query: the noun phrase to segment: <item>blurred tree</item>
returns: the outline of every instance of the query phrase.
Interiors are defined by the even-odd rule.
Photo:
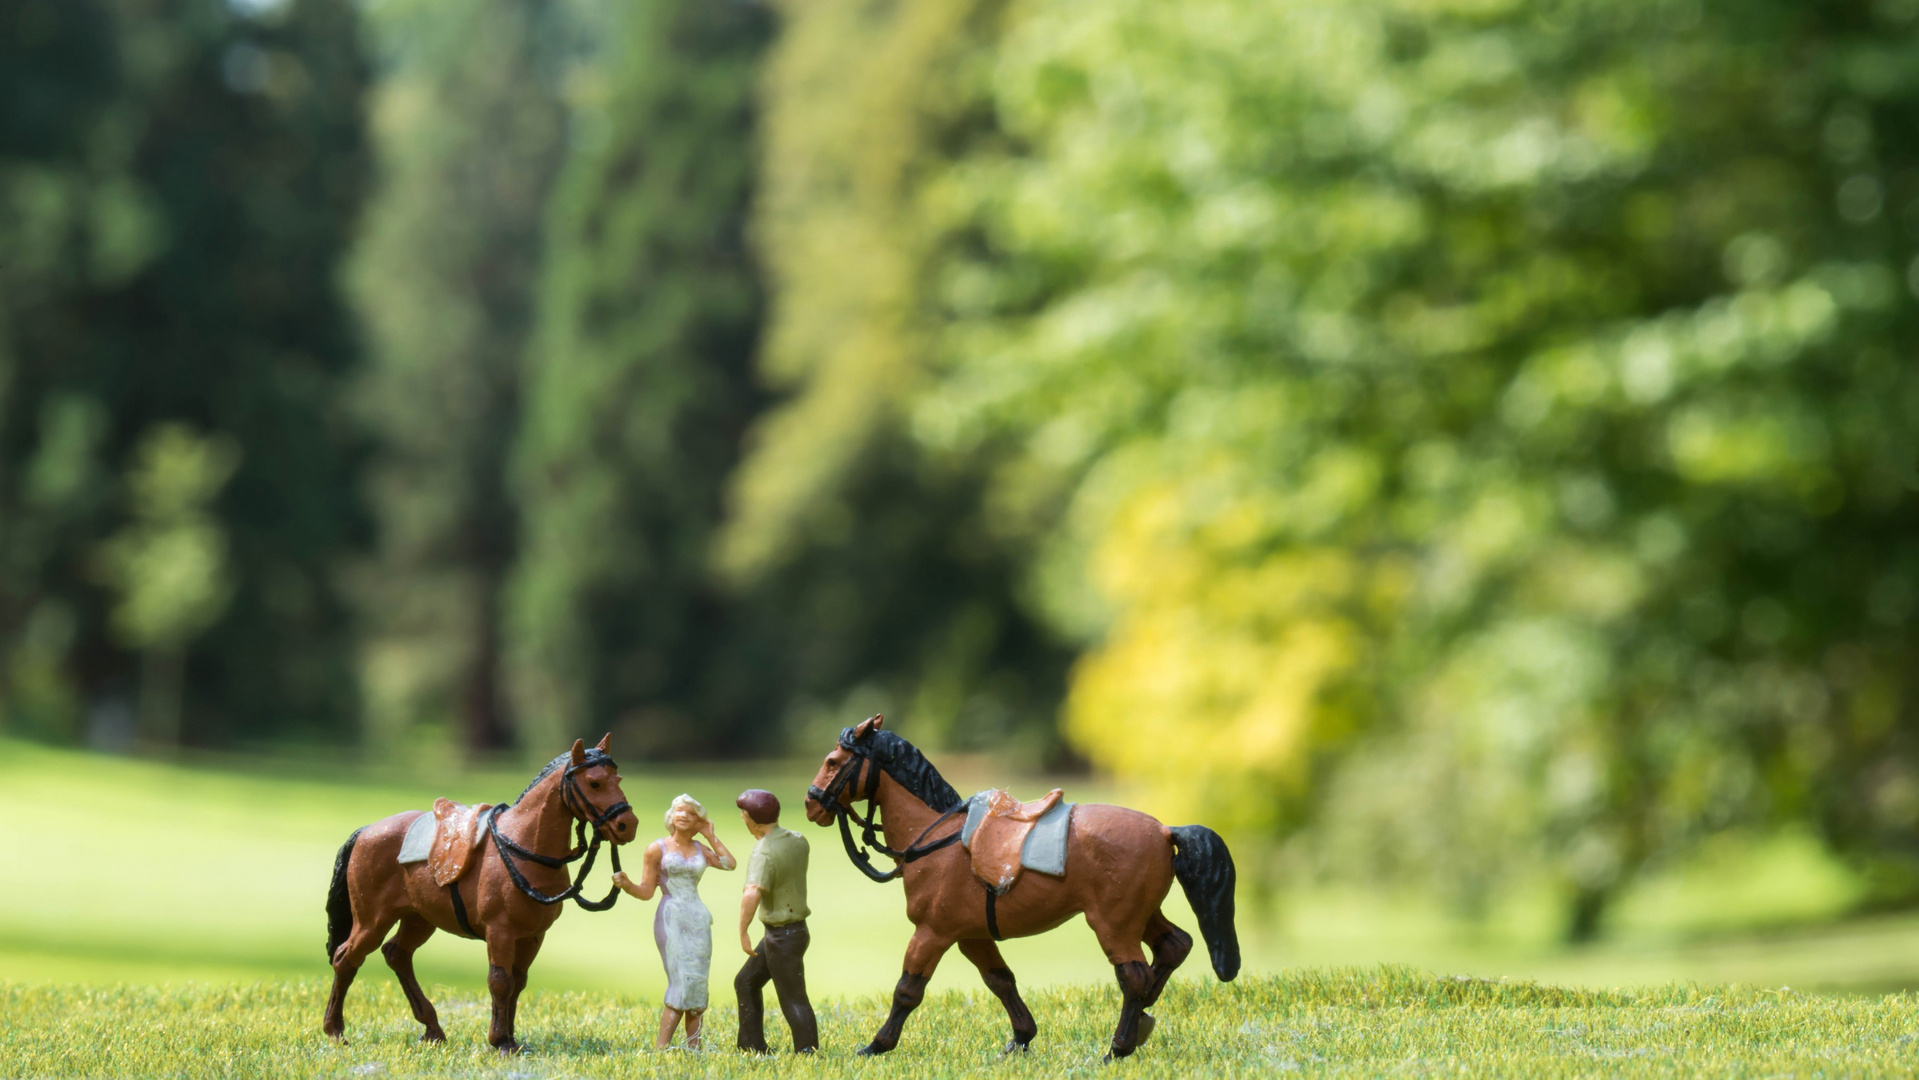
[[[1003,7],[1001,0],[931,0],[912,3],[829,0],[782,6],[783,29],[766,74],[762,188],[754,216],[773,300],[761,368],[781,399],[754,427],[749,454],[733,478],[729,516],[715,555],[729,583],[772,611],[801,726],[814,711],[836,728],[851,709],[900,708],[916,738],[930,745],[1005,746],[1010,738],[1055,759],[1060,746],[1052,721],[1068,653],[1025,613],[1014,592],[1021,548],[990,529],[981,514],[981,473],[971,461],[922,455],[905,428],[905,405],[927,375],[939,322],[934,273],[955,237],[939,207],[939,193],[956,159],[999,136],[986,91]]]
[[[80,315],[78,296],[91,288],[90,275],[116,281],[149,260],[156,230],[146,194],[128,175],[132,150],[126,137],[97,148],[95,132],[110,131],[115,97],[123,93],[112,8],[102,0],[34,0],[0,8],[0,723],[43,735],[66,735],[83,706],[66,666],[78,629],[72,581],[58,582],[60,541],[71,538],[75,521],[93,516],[105,486],[96,453],[106,425],[98,402],[70,396],[31,398],[48,372],[31,360],[49,338],[59,340]],[[114,258],[89,260],[89,249],[116,253]],[[106,241],[115,220],[121,224],[118,244]]]
[[[372,9],[387,69],[376,98],[374,130],[381,164],[381,183],[352,263],[352,293],[370,336],[370,362],[358,390],[358,408],[375,443],[370,479],[381,555],[357,581],[366,638],[362,666],[370,733],[381,749],[402,744],[416,724],[444,730],[471,752],[508,747],[514,731],[503,680],[504,583],[513,563],[520,518],[506,482],[508,451],[520,419],[522,357],[531,336],[545,212],[565,140],[563,82],[575,21],[566,6],[548,0],[389,0]]]
[[[1013,141],[960,162],[949,202],[979,233],[941,268],[949,365],[916,393],[913,430],[935,452],[999,460],[989,499],[1000,531],[1047,536],[1034,585],[1056,624],[1094,645],[1074,676],[1066,725],[1095,762],[1156,786],[1164,809],[1250,829],[1289,830],[1317,821],[1324,859],[1443,882],[1464,905],[1542,868],[1565,888],[1570,938],[1590,938],[1622,882],[1715,829],[1807,818],[1874,872],[1884,898],[1919,898],[1919,703],[1913,615],[1919,592],[1919,371],[1910,358],[1919,324],[1919,163],[1918,4],[1642,0],[1237,3],[1226,0],[1018,0],[995,78],[997,112]]]
[[[538,331],[527,365],[527,413],[515,453],[523,545],[513,582],[511,631],[516,683],[530,743],[545,746],[609,720],[631,751],[689,753],[739,747],[739,729],[762,715],[778,684],[749,657],[752,622],[735,617],[711,584],[705,554],[719,514],[719,494],[757,400],[750,373],[761,320],[760,290],[743,231],[753,177],[753,90],[772,21],[763,6],[737,0],[646,0],[627,6],[618,44],[601,63],[597,94],[576,115],[576,136],[553,204]]]
[[[7,81],[0,125],[0,515],[0,699],[10,720],[47,735],[72,735],[82,715],[124,712],[137,661],[108,623],[112,597],[94,582],[95,543],[118,530],[134,504],[114,496],[121,465],[158,425],[180,421],[244,452],[236,472],[209,508],[226,543],[232,598],[184,659],[183,737],[198,742],[291,735],[340,737],[353,729],[346,618],[331,577],[361,539],[352,486],[354,440],[335,403],[355,350],[333,283],[363,182],[360,100],[364,74],[349,0],[300,0],[242,7],[174,0],[147,3],[23,0],[0,9],[0,78]]]
[[[189,642],[218,620],[231,598],[226,536],[208,506],[232,475],[239,455],[231,442],[203,439],[181,424],[161,424],[140,443],[126,483],[134,520],[102,544],[97,553],[97,575],[120,597],[110,616],[119,641],[142,652],[140,730],[145,739],[164,747],[178,744],[185,650]]]

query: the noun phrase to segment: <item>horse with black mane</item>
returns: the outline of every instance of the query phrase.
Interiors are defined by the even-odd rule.
[[[1234,921],[1236,871],[1224,840],[1205,826],[1168,827],[1144,813],[1118,806],[1057,803],[1058,793],[1024,808],[995,792],[964,801],[921,753],[873,717],[843,732],[810,786],[805,815],[817,825],[839,824],[848,856],[876,882],[903,878],[908,918],[916,925],[886,1020],[862,1055],[892,1050],[942,956],[955,943],[1006,1008],[1013,1030],[1005,1051],[1024,1050],[1038,1030],[995,941],[1043,933],[1082,912],[1115,970],[1124,1001],[1108,1059],[1126,1057],[1151,1034],[1155,1021],[1147,1012],[1192,948],[1192,939],[1159,910],[1175,878],[1180,882],[1197,917],[1217,977],[1230,982],[1241,963]],[[1051,862],[1046,872],[1020,872],[1033,844],[1018,843],[1052,816]],[[991,880],[979,873],[994,813],[1014,825],[995,834],[1007,837]],[[853,822],[860,824],[866,846],[900,863],[887,873],[874,869],[868,851],[854,847]],[[869,804],[866,818],[854,806],[859,800]],[[966,833],[973,854],[960,843]],[[1143,945],[1153,952],[1149,967]]]
[[[488,986],[493,1004],[488,1042],[504,1053],[520,1049],[513,1032],[517,1002],[546,933],[570,898],[587,910],[606,910],[617,900],[617,889],[597,903],[579,895],[603,840],[613,843],[612,867],[620,869],[617,848],[635,837],[638,823],[621,789],[617,769],[604,738],[590,750],[580,740],[545,766],[513,805],[501,807],[464,807],[441,800],[450,821],[424,820],[422,811],[403,812],[356,830],[339,850],[329,893],[327,955],[336,975],[323,1020],[323,1032],[336,1039],[344,1038],[344,998],[364,960],[378,946],[398,978],[426,1042],[445,1041],[435,1010],[421,989],[413,969],[413,953],[437,930],[485,942],[489,963]],[[434,862],[410,860],[409,832],[433,845]],[[577,878],[569,885],[566,866],[585,856]],[[399,932],[380,946],[397,923]]]

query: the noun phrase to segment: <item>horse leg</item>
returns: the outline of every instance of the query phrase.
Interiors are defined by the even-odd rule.
[[[512,993],[508,1004],[507,1027],[510,1034],[516,1028],[518,1000],[528,984],[530,967],[538,955],[543,944],[544,934],[519,939],[512,971],[513,979]]]
[[[961,953],[977,967],[985,984],[999,999],[1006,1009],[1013,1031],[1012,1039],[1004,1048],[1003,1053],[1026,1050],[1037,1033],[1036,1022],[1018,992],[1014,974],[1006,964],[995,942],[987,939],[965,939],[957,943]]]
[[[857,1051],[862,1057],[884,1053],[896,1047],[907,1018],[923,999],[924,990],[940,959],[954,941],[934,934],[922,926],[917,928],[908,946],[901,979],[897,983],[889,1016],[870,1044]]]
[[[1142,1007],[1150,1008],[1156,1003],[1174,972],[1190,955],[1193,945],[1193,938],[1165,917],[1162,911],[1155,913],[1145,932],[1144,941],[1151,948],[1153,957],[1152,969],[1153,981]],[[1142,1023],[1150,1023],[1150,1016],[1142,1016]],[[1143,1031],[1139,1041],[1144,1042],[1146,1035]]]
[[[416,1020],[425,1026],[420,1042],[441,1043],[446,1039],[434,1007],[424,994],[415,974],[413,960],[414,953],[434,932],[435,928],[422,917],[415,914],[402,917],[398,932],[383,946],[381,951],[389,967],[395,972]]]
[[[520,1047],[514,1036],[514,1016],[517,997],[515,971],[519,940],[506,937],[503,932],[495,931],[487,940],[489,970],[487,979],[492,1005],[491,1021],[488,1042],[503,1054],[519,1052]]]
[[[1147,998],[1152,989],[1153,975],[1141,946],[1145,920],[1123,931],[1104,918],[1095,923],[1089,911],[1088,920],[1115,970],[1123,995],[1122,1010],[1107,1060],[1129,1056],[1144,1038],[1152,1029],[1152,1022],[1141,1023]]]
[[[334,953],[331,963],[336,976],[323,1019],[323,1033],[335,1039],[344,1039],[344,999],[362,964],[391,929],[398,915],[383,913],[376,921],[361,923],[356,912],[353,930]]]

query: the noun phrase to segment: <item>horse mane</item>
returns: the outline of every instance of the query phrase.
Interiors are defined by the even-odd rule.
[[[549,762],[539,771],[521,794],[515,801],[513,806],[524,800],[531,791],[555,771],[569,764],[571,759],[571,751],[559,755]]]
[[[943,813],[958,809],[964,801],[918,748],[899,735],[882,728],[870,732],[864,741],[874,761],[899,784],[934,810]]]

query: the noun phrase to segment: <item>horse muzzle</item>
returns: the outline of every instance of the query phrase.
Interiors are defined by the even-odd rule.
[[[804,805],[804,812],[806,819],[818,826],[827,826],[832,824],[834,820],[834,814],[817,798],[809,795]]]
[[[588,820],[592,830],[596,836],[617,846],[631,842],[638,834],[638,819],[628,804],[623,801],[612,808],[612,812],[596,822]]]

